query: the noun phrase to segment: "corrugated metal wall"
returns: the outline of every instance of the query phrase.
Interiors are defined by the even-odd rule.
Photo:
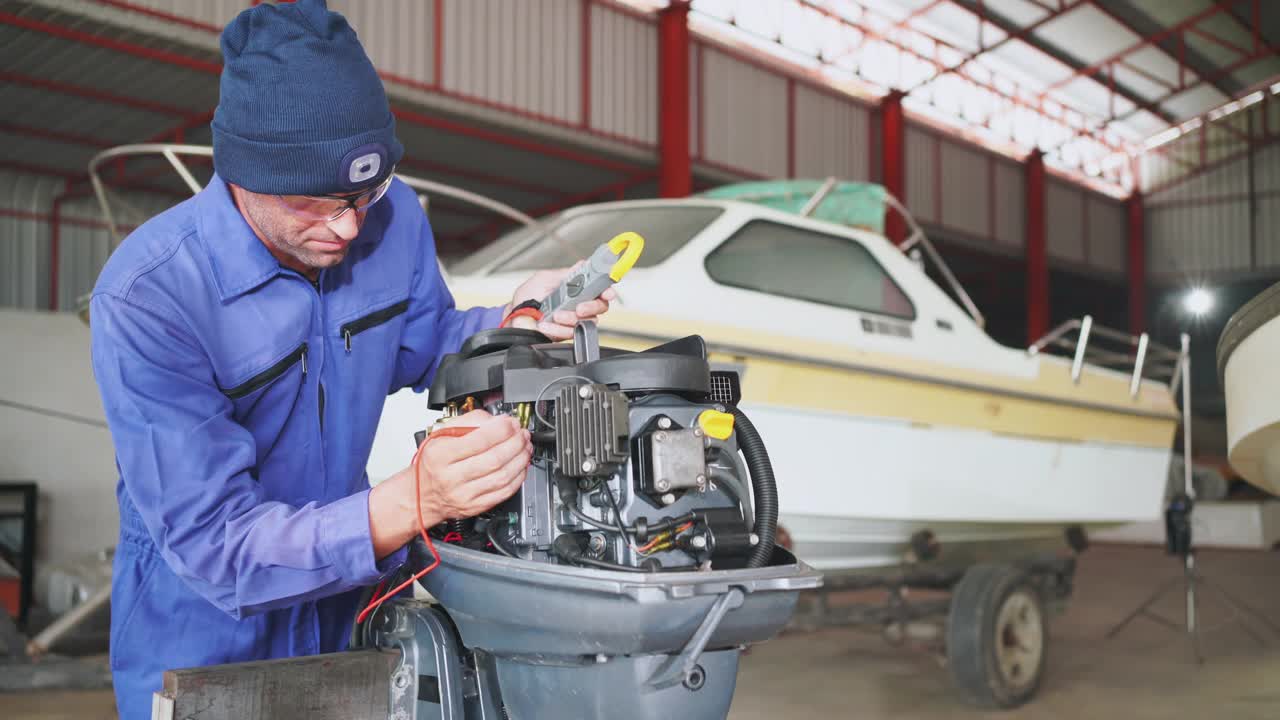
[[[50,271],[54,201],[63,191],[64,181],[56,178],[0,171],[0,306],[33,309],[49,309]],[[102,220],[96,200],[91,196],[80,195],[62,202],[58,214],[58,310],[75,310],[78,298],[91,290],[110,250],[110,236]],[[173,198],[131,193],[124,199],[140,213],[135,216],[119,205],[114,206],[123,228],[128,229],[172,204]]]
[[[1207,205],[1177,205],[1148,210],[1146,219],[1148,268],[1150,274],[1181,277],[1220,272],[1241,272],[1250,270],[1252,263],[1246,203],[1223,203]]]
[[[566,123],[581,123],[582,29],[580,0],[543,0],[515,3],[504,0],[446,0],[443,13],[444,26],[443,83],[445,90],[467,97],[512,108],[537,116]]]
[[[1092,193],[1086,193],[1086,213],[1087,217],[1086,234],[1086,253],[1089,265],[1104,271],[1119,274],[1124,272],[1127,266],[1127,216],[1124,204]]]
[[[795,92],[795,176],[805,178],[820,178],[830,176],[851,180],[868,180],[870,176],[869,110],[853,101],[803,85],[797,85]]]
[[[1085,241],[1084,192],[1079,188],[1050,178],[1046,183],[1045,213],[1047,250],[1049,257],[1073,263],[1082,264],[1087,262]]]
[[[41,219],[42,215],[47,214],[53,199],[64,186],[61,179],[0,171],[0,305],[30,309],[48,308],[49,252],[50,223]]]
[[[955,142],[939,139],[939,153],[940,169],[943,185],[940,202],[941,216],[940,225],[976,238],[987,238],[991,236],[990,216],[991,182],[988,155],[974,148],[962,146]]]
[[[1257,241],[1256,256],[1257,266],[1264,268],[1280,268],[1280,146],[1273,145],[1258,152],[1254,159],[1255,192],[1257,196],[1257,209],[1254,232]]]
[[[781,75],[744,62],[718,50],[707,49],[703,53],[704,66],[702,79],[704,123],[704,157],[707,161],[768,177],[785,177],[787,173],[787,82]]]
[[[1143,154],[1140,161],[1142,187],[1144,192],[1153,192],[1166,187],[1177,180],[1197,173],[1199,168],[1243,153],[1247,147],[1247,138],[1251,131],[1254,136],[1268,135],[1272,137],[1280,134],[1280,97],[1268,93],[1263,100],[1235,113],[1190,129],[1177,138]]]
[[[988,243],[1004,252],[1020,253],[1025,245],[1026,186],[1024,165],[925,127],[909,124],[906,135],[906,204],[917,220],[927,225],[936,236],[979,244]],[[1086,267],[1114,274],[1123,273],[1126,263],[1126,217],[1122,203],[1058,178],[1047,181],[1046,200],[1047,249],[1051,260],[1077,268]]]
[[[590,127],[603,132],[648,144],[656,144],[658,140],[657,122],[658,114],[657,31],[655,23],[600,5],[590,5]]]
[[[1250,215],[1249,161],[1245,157],[1197,175],[1189,175],[1162,190],[1146,195],[1145,200],[1149,271],[1154,275],[1179,275],[1186,273],[1246,272],[1280,265],[1280,237],[1258,233],[1259,247],[1254,251]],[[1266,166],[1276,161],[1276,155],[1265,152],[1255,157],[1258,180],[1269,179],[1273,171]],[[1280,202],[1280,196],[1260,196],[1259,219],[1272,213]]]
[[[938,155],[937,138],[932,134],[916,126],[908,124],[905,135],[906,177],[906,196],[904,204],[918,222],[937,223],[940,219],[937,211],[938,199],[936,190],[940,184],[939,180],[937,162]]]
[[[1229,115],[1188,129],[1180,136],[1141,156],[1142,185],[1144,193],[1149,271],[1155,276],[1178,280],[1186,274],[1202,277],[1215,273],[1273,272],[1280,269],[1280,148],[1274,144],[1280,133],[1280,97],[1267,92],[1263,99]],[[1250,136],[1254,144],[1250,159]]]
[[[343,14],[356,31],[375,66],[381,71],[425,83],[432,82],[435,77],[435,43],[434,24],[435,3],[418,0],[380,0],[376,3],[357,0],[329,0],[330,9]]]
[[[1024,248],[1026,239],[1025,226],[1026,195],[1025,170],[1020,164],[997,158],[994,168],[994,241],[1000,245],[1010,248]]]

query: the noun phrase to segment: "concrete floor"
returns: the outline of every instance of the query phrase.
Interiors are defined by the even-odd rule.
[[[1115,640],[1102,639],[1108,628],[1132,609],[1158,584],[1181,573],[1178,563],[1157,548],[1093,547],[1080,561],[1076,594],[1065,614],[1052,620],[1050,666],[1039,696],[1031,704],[1012,712],[985,712],[968,706],[952,687],[947,670],[931,650],[888,647],[877,632],[843,629],[789,634],[754,649],[743,661],[730,720],[855,717],[868,719],[997,718],[1004,720],[1076,718],[1225,718],[1245,720],[1280,717],[1280,636],[1262,627],[1267,646],[1258,646],[1240,626],[1227,625],[1207,633],[1202,646],[1208,662],[1197,667],[1185,638],[1140,618]],[[1199,560],[1205,575],[1265,613],[1270,620],[1280,626],[1280,553],[1204,551]],[[90,720],[115,718],[110,693],[39,693],[0,696],[0,715],[6,719]],[[1201,614],[1206,626],[1228,619],[1230,611],[1210,595],[1202,601]],[[1181,619],[1181,595],[1170,594],[1158,607],[1170,618]]]

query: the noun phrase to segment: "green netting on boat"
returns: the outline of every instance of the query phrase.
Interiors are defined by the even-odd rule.
[[[886,192],[882,185],[860,182],[838,182],[809,216],[814,218],[845,225],[866,229],[883,234],[886,205]],[[701,197],[749,202],[798,215],[812,197],[825,183],[820,180],[779,180],[741,183],[726,185],[702,193]]]

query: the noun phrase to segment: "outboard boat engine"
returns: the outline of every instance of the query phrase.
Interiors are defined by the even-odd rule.
[[[820,586],[821,576],[775,543],[778,513],[777,489],[764,442],[738,406],[741,386],[736,372],[712,372],[703,340],[695,335],[636,353],[599,347],[595,323],[583,322],[571,343],[553,343],[535,330],[503,329],[480,332],[443,360],[430,391],[429,404],[445,413],[440,423],[474,408],[516,416],[532,435],[535,453],[524,485],[514,497],[479,517],[450,521],[430,530],[441,563],[421,581],[439,604],[405,601],[384,605],[366,622],[369,645],[401,648],[404,659],[393,677],[393,706],[403,717],[460,720],[499,718],[721,718],[727,716],[735,685],[740,650],[775,635],[791,617],[800,591]],[[411,548],[411,564],[421,568],[433,560],[420,538]]]

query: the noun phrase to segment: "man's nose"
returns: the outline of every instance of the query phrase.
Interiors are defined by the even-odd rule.
[[[363,218],[362,213],[352,208],[335,220],[328,223],[328,227],[336,234],[346,241],[353,241],[359,233]]]

